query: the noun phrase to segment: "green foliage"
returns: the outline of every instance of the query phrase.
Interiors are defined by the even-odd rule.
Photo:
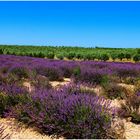
[[[62,60],[64,59],[64,58],[63,54],[59,54],[55,56],[59,59]]]
[[[100,85],[104,87],[108,86],[109,82],[109,76],[105,75],[103,76],[102,77]]]
[[[122,110],[120,111],[120,115],[123,117],[131,117],[132,118],[131,121],[135,123],[140,123],[140,96],[138,96],[134,94],[132,95],[127,98],[126,97],[126,102],[121,104]]]
[[[109,56],[106,54],[102,54],[100,57],[101,60],[105,61],[109,60]]]
[[[4,50],[3,52],[3,49],[0,49],[0,54],[3,54]]]
[[[34,81],[32,81],[32,84],[37,88],[46,89],[50,89],[52,87],[48,79],[49,78],[44,77],[40,75],[36,76],[36,77]]]
[[[125,58],[125,54],[123,53],[119,53],[118,55],[118,59],[120,59],[122,61],[123,58]]]
[[[31,74],[31,72],[29,71],[30,70],[24,67],[15,67],[11,69],[10,72],[11,74],[16,75],[19,79],[26,78],[30,78]]]
[[[46,57],[50,59],[53,59],[54,57],[54,53],[52,52],[50,52],[46,54]]]
[[[80,76],[81,72],[81,71],[80,67],[78,67],[73,70],[73,75],[76,76]]]
[[[72,59],[77,55],[73,52],[69,52],[71,53],[67,53],[66,56],[67,58],[71,60]]]
[[[79,53],[77,53],[75,57],[78,59],[82,59],[83,58],[83,54]]]
[[[41,52],[39,52],[38,55],[38,57],[43,58],[45,57],[45,54]]]
[[[137,53],[140,54],[140,49],[137,49]]]
[[[29,101],[30,103],[29,96],[26,94],[21,94],[20,96],[20,94],[13,96],[14,95],[9,95],[6,93],[0,93],[0,117],[4,115],[4,112],[6,112],[8,108],[16,105],[20,103],[20,104],[25,103],[27,103]]]
[[[140,54],[136,54],[133,58],[134,61],[136,62],[140,61]]]
[[[58,59],[62,59],[65,57],[71,60],[75,58],[79,59],[90,60],[98,59],[99,60],[104,60],[106,61],[110,56],[114,61],[117,57],[118,58],[121,60],[124,58],[130,59],[130,54],[132,58],[135,54],[140,54],[139,51],[140,49],[133,49],[115,48],[102,48],[104,47],[88,48],[77,47],[59,46],[54,47],[52,46],[27,46],[9,45],[0,45],[0,54],[9,54],[14,55],[27,56],[36,57],[53,59],[57,57]],[[108,57],[105,55],[104,54],[110,55]]]
[[[104,87],[105,91],[104,95],[110,99],[116,99],[116,98],[120,99],[124,99],[125,98],[125,94],[126,90],[122,87],[115,84],[115,83],[111,83],[105,86]]]
[[[111,57],[113,60],[114,62],[115,60],[115,59],[119,58],[118,57],[116,53],[111,53]]]
[[[4,115],[3,114],[6,109],[8,101],[8,99],[6,95],[7,94],[1,93],[0,94],[0,117]]]
[[[130,53],[126,53],[125,56],[125,58],[128,59],[126,60],[131,59],[131,57],[132,57]]]

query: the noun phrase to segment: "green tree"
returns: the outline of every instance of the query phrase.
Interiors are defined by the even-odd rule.
[[[136,54],[133,58],[134,61],[136,62],[140,61],[140,54]]]
[[[112,53],[111,56],[111,57],[114,62],[116,58],[117,60],[117,54],[116,53]]]
[[[140,54],[140,49],[137,49],[137,53]]]
[[[50,52],[46,54],[46,57],[50,59],[54,59],[54,53],[52,52]]]
[[[67,54],[66,57],[71,60],[72,59],[77,55],[73,52],[71,52]]]
[[[109,60],[109,56],[106,54],[102,54],[100,57],[101,60],[105,61]]]
[[[45,54],[41,52],[39,52],[38,55],[38,57],[43,58],[45,57]]]
[[[125,57],[127,60],[130,59],[131,59],[131,54],[127,53],[126,52]]]
[[[0,54],[3,54],[4,50],[3,52],[3,49],[0,49]]]
[[[124,53],[119,53],[118,56],[118,57],[122,62],[123,57],[124,59],[125,57]]]
[[[59,54],[55,56],[59,59],[62,60],[64,59],[64,58],[63,54]]]

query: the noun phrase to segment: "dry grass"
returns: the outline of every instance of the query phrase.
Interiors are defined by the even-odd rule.
[[[133,123],[129,121],[128,122],[125,120],[124,119],[125,129],[125,135],[126,139],[140,139],[140,124],[138,125]]]
[[[71,80],[69,79],[71,78],[64,78],[64,81],[60,82],[61,81],[52,81],[50,82],[52,86],[52,87],[57,88],[58,88],[65,85],[69,84]]]
[[[9,134],[10,135],[10,139],[35,139],[33,140],[38,139],[53,140],[57,139],[55,138],[51,138],[50,136],[41,134],[36,130],[34,129],[36,128],[32,128],[25,125],[16,121],[16,120],[11,118],[11,119],[4,118],[6,119],[4,119],[0,118],[0,124],[2,124],[6,129],[4,131],[5,134]],[[64,138],[59,138],[59,140],[63,139]]]

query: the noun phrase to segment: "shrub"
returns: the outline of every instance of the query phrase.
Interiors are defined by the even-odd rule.
[[[3,83],[8,84],[19,83],[19,79],[17,75],[10,73],[9,72],[6,76],[2,76],[2,78],[0,75],[0,81],[2,85]]]
[[[135,90],[136,92],[140,91],[140,79],[137,79],[139,80],[135,82]]]
[[[80,84],[70,83],[70,84],[63,86],[63,90],[66,90],[68,94],[69,92],[69,94],[73,93],[86,94],[84,93],[89,94],[93,95],[91,96],[96,96],[96,94],[93,89],[90,88],[94,86],[92,85],[90,86],[89,84],[79,83]]]
[[[134,67],[130,66],[128,66],[126,65],[125,67],[125,63],[124,65],[120,65],[120,66],[116,68],[116,75],[120,77],[121,78],[125,78],[129,77],[133,78],[138,76],[139,74],[139,72],[137,68],[135,70]]]
[[[131,117],[132,118],[131,121],[135,123],[140,123],[140,97],[138,92],[137,94],[133,94],[135,95],[130,96],[127,98],[125,103],[122,103],[122,109],[120,115],[121,113],[121,117]]]
[[[136,94],[139,98],[140,95],[140,92],[139,90]]]
[[[61,60],[65,59],[64,58],[63,54],[58,54],[56,57]]]
[[[81,73],[81,71],[80,67],[76,67],[75,69],[74,67],[73,74],[74,77],[79,77]]]
[[[34,57],[38,57],[38,53],[33,52],[35,53],[29,53],[29,56]]]
[[[14,52],[9,53],[12,55],[16,55],[16,53]]]
[[[116,98],[120,99],[124,99],[125,97],[126,91],[123,87],[119,86],[114,83],[111,83],[106,86],[104,86],[105,90],[105,93],[104,93],[106,97],[108,97],[110,99],[116,99]]]
[[[10,53],[7,49],[6,54],[10,54]]]
[[[35,54],[31,53],[28,53],[27,56],[34,57],[35,57]]]
[[[68,78],[70,78],[71,77],[73,73],[73,68],[74,70],[75,66],[74,67],[70,65],[66,64],[64,66],[63,64],[60,68],[60,69],[62,73],[63,77]]]
[[[104,87],[107,86],[108,86],[110,79],[111,78],[107,75],[103,75],[102,79],[101,80],[100,85]]]
[[[49,67],[51,68],[47,67],[38,67],[36,68],[36,72],[39,76],[40,75],[47,77],[50,81],[61,80],[62,80],[62,77],[60,73],[57,69],[53,68]]]
[[[140,49],[137,49],[137,54],[140,54]]]
[[[102,54],[100,57],[101,60],[105,61],[109,60],[109,56],[106,54]]]
[[[118,55],[118,59],[120,59],[122,61],[123,58],[125,58],[125,54],[123,53],[119,53]]]
[[[0,69],[0,73],[5,74],[7,74],[9,69],[9,66],[5,66],[7,67],[1,67]]]
[[[4,50],[2,49],[0,49],[0,54],[4,54]]]
[[[95,60],[96,59],[96,55],[95,54],[91,54],[91,60]]]
[[[95,55],[95,59],[101,60],[100,57],[100,53],[98,53]]]
[[[54,59],[54,55],[55,56],[53,52],[50,52],[46,54],[46,57],[50,59]]]
[[[48,78],[44,77],[40,75],[37,75],[35,79],[36,80],[31,83],[36,87],[34,88],[41,89],[50,89],[52,87],[50,83],[49,82]]]
[[[14,106],[20,103],[23,104],[21,103],[26,103],[26,100],[28,103],[29,99],[29,98],[27,94],[25,93],[27,93],[26,89],[23,88],[16,85],[12,85],[4,84],[0,86],[0,116],[3,116],[5,112],[7,112],[8,111],[10,107]]]
[[[117,54],[113,53],[111,53],[111,57],[113,60],[114,62],[116,58],[117,60]]]
[[[71,53],[66,54],[66,57],[71,60],[72,59],[77,55],[73,52],[69,52]]]
[[[2,93],[0,93],[0,117],[4,115],[4,113],[7,108],[8,100],[8,96],[6,94]]]
[[[45,54],[41,52],[39,52],[38,55],[38,57],[43,58],[45,57]]]
[[[124,79],[124,83],[129,84],[130,84],[134,85],[137,80],[137,78],[135,77],[127,77]]]
[[[93,58],[92,54],[85,54],[84,56],[84,60],[92,60]]]
[[[110,129],[111,125],[112,115],[110,105],[110,103],[102,98],[95,96],[94,97],[90,95],[74,93],[69,94],[66,90],[62,89],[56,92],[50,91],[39,92],[34,94],[32,98],[33,100],[27,104],[23,106],[18,105],[18,106],[11,111],[12,115],[16,118],[27,123],[31,123],[35,126],[39,128],[44,132],[48,134],[53,134],[59,136],[63,136],[66,138],[110,138],[108,135],[107,130]]]
[[[140,61],[140,54],[136,54],[133,58],[134,61],[136,62]]]
[[[30,78],[31,74],[31,72],[28,68],[21,66],[14,66],[16,67],[11,67],[13,68],[9,69],[9,73],[10,73],[17,76],[19,79],[26,78]]]
[[[82,59],[83,57],[84,56],[80,53],[77,53],[75,57],[78,59]]]
[[[130,59],[131,59],[131,54],[127,53],[126,52],[125,57],[127,60]]]
[[[80,81],[81,82],[95,84],[99,84],[103,83],[104,77],[106,75],[102,70],[98,70],[94,69],[93,70],[91,69],[87,69],[83,68],[81,71],[81,72],[80,76],[76,77],[78,79],[75,81]]]

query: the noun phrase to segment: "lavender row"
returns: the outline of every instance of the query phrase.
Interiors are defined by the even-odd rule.
[[[41,75],[49,78],[49,80],[63,80],[64,77],[69,78],[73,78],[78,81],[84,82],[95,83],[100,84],[102,81],[104,76],[116,76],[121,79],[128,78],[126,77],[135,78],[139,78],[140,76],[140,63],[135,64],[133,63],[125,63],[107,62],[87,61],[74,61],[54,60],[46,59],[20,56],[4,55],[0,55],[0,72],[4,75],[11,73],[18,75],[21,78],[34,78],[35,75]]]
[[[3,102],[3,111],[5,117],[13,117],[23,122],[38,128],[43,132],[47,134],[53,135],[62,136],[66,138],[112,138],[109,134],[111,130],[111,123],[114,116],[115,110],[110,106],[111,102],[109,100],[105,100],[103,97],[95,96],[86,93],[82,93],[76,85],[71,85],[71,84],[57,90],[52,89],[48,90],[36,89],[34,92],[30,93],[24,90],[15,90],[19,88],[15,85],[9,90],[4,90],[9,87],[5,87],[0,95],[0,98]]]

